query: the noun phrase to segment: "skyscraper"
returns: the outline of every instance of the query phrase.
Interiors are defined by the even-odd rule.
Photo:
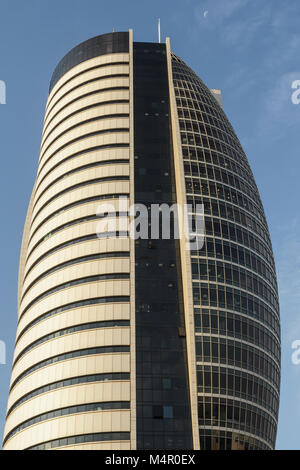
[[[75,47],[59,63],[52,76],[46,108],[37,176],[27,214],[21,251],[19,277],[19,316],[4,437],[4,449],[272,449],[275,445],[278,415],[280,374],[280,325],[276,276],[270,237],[262,204],[247,158],[223,110],[219,90],[209,90],[192,70],[170,50],[170,44],[133,42],[132,31],[97,36]],[[194,215],[198,204],[204,206],[205,234],[203,247],[188,249],[185,238],[144,237],[135,239],[129,235],[125,222],[134,218],[120,205],[123,200],[151,211],[154,204],[187,206]],[[100,221],[115,222],[116,232],[98,229]]]

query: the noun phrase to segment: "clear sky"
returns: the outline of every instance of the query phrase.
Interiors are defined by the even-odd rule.
[[[300,223],[299,204],[300,188],[299,175],[300,171],[299,150],[300,105],[292,104],[292,82],[300,79],[300,0],[150,0],[0,0],[0,80],[5,81],[7,88],[7,103],[0,106],[0,142],[1,168],[0,179],[2,226],[0,233],[2,258],[0,286],[2,306],[0,310],[0,339],[7,344],[7,365],[0,365],[0,429],[2,434],[6,406],[17,315],[17,280],[20,245],[27,206],[36,173],[44,109],[50,77],[56,64],[69,49],[88,38],[114,30],[123,31],[133,27],[135,41],[157,41],[157,18],[161,17],[162,37],[170,36],[173,51],[186,61],[210,88],[221,88],[224,108],[247,154],[259,188],[269,224],[277,266],[281,309],[283,350],[281,404],[277,449],[300,449],[300,366],[292,363],[292,342],[300,339]]]

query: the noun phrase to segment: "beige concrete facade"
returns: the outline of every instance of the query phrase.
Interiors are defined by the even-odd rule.
[[[117,195],[133,195],[129,162],[130,120],[130,104],[129,53],[103,55],[83,62],[69,70],[54,86],[47,100],[37,177],[29,208],[24,231],[19,274],[19,316],[3,449],[27,449],[43,443],[72,436],[100,433],[130,433],[132,424],[130,407],[131,391],[129,376],[131,371],[130,344],[132,336],[129,325],[132,310],[129,300],[132,289],[130,282],[130,253],[132,245],[128,237],[104,239],[95,237],[99,220],[96,216],[98,206],[104,202],[113,205],[118,212]],[[130,442],[125,439],[109,441],[104,442],[83,442],[79,444],[60,444],[58,448],[95,449],[130,449]],[[82,405],[100,404],[97,410],[82,411]],[[80,383],[75,383],[78,377],[87,377]],[[106,298],[108,303],[94,302]],[[117,215],[117,227],[122,218]],[[103,410],[101,404],[108,404]]]

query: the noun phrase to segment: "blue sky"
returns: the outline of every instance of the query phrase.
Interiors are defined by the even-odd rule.
[[[300,79],[300,0],[195,0],[109,0],[0,0],[0,80],[5,81],[7,88],[7,105],[0,104],[0,153],[2,161],[0,180],[2,224],[1,237],[2,264],[0,284],[2,305],[0,312],[0,339],[7,344],[7,365],[0,365],[0,430],[2,434],[6,406],[17,315],[17,281],[19,252],[26,210],[36,172],[43,116],[49,81],[55,65],[68,50],[80,42],[99,34],[133,28],[135,41],[157,41],[157,18],[161,17],[162,37],[170,36],[173,51],[186,61],[210,88],[221,88],[224,108],[247,154],[259,188],[269,224],[277,267],[281,308],[283,357],[282,362],[282,387],[277,449],[300,449],[300,366],[292,363],[292,342],[300,338],[300,217],[299,210],[300,188],[299,176],[300,170],[299,147],[300,105],[291,104],[292,82]]]

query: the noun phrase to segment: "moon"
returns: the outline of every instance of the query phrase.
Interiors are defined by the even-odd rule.
[[[208,13],[208,11],[205,11],[203,15],[205,19],[207,17]]]

